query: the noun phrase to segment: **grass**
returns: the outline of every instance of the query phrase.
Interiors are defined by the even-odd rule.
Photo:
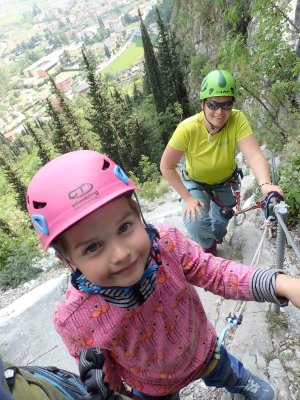
[[[286,316],[282,313],[269,310],[266,315],[266,320],[268,324],[268,328],[271,334],[275,334],[274,333],[279,331],[280,329],[286,331],[288,328],[288,324]]]
[[[143,57],[143,49],[142,40],[140,36],[136,36],[133,41],[127,49],[115,60],[105,68],[102,72],[103,73],[109,72],[110,74],[114,74],[122,71],[127,69],[132,66],[136,65]]]
[[[108,73],[111,75],[116,74],[125,70],[139,63],[142,59],[144,54],[141,36],[135,36],[134,40],[126,50],[115,60],[105,68],[104,68],[102,72],[103,74]],[[151,40],[154,41],[156,37],[155,35],[151,35]]]

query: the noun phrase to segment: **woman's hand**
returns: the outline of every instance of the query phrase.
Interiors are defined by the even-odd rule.
[[[288,276],[283,274],[279,274],[276,278],[276,292],[278,296],[287,298],[295,306],[300,309],[300,278],[296,278]]]
[[[283,190],[278,186],[274,185],[270,183],[265,183],[260,186],[262,194],[266,197],[270,192],[276,192],[283,196]]]
[[[197,221],[196,212],[202,219],[202,215],[201,208],[205,209],[204,204],[201,200],[196,198],[192,196],[189,196],[185,201],[185,207],[183,211],[183,217],[188,219],[189,223],[190,222],[192,217],[195,222]]]

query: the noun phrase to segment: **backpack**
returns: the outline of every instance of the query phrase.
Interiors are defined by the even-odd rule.
[[[104,356],[101,349],[95,348],[91,349],[83,349],[80,355],[79,370],[80,376],[65,370],[54,367],[29,366],[19,367],[9,363],[3,362],[0,355],[0,400],[130,400],[130,398],[125,396],[128,394],[125,386],[122,390],[123,394],[116,393],[110,389],[109,383],[105,379],[105,374],[102,369],[105,361]]]
[[[4,375],[6,379],[4,379],[4,389],[6,389],[8,393],[11,392],[13,399],[18,400],[81,400],[89,398],[89,394],[80,379],[77,375],[55,367],[41,367],[35,366],[17,367],[8,363],[4,363]]]

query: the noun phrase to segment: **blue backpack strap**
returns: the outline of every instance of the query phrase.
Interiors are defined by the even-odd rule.
[[[46,381],[57,388],[66,397],[71,400],[80,400],[84,398],[89,395],[84,385],[80,379],[78,375],[65,370],[54,367],[25,366],[20,369],[25,370],[33,374],[36,378],[40,378]]]

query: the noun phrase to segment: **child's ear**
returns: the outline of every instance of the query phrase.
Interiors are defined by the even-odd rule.
[[[65,266],[69,268],[68,269],[72,272],[74,272],[75,268],[73,268],[71,261],[70,261],[62,255],[60,254],[56,251],[55,254],[56,258]]]
[[[66,260],[63,258],[65,257],[63,257],[57,252],[55,252],[55,256],[62,264],[66,265]]]

